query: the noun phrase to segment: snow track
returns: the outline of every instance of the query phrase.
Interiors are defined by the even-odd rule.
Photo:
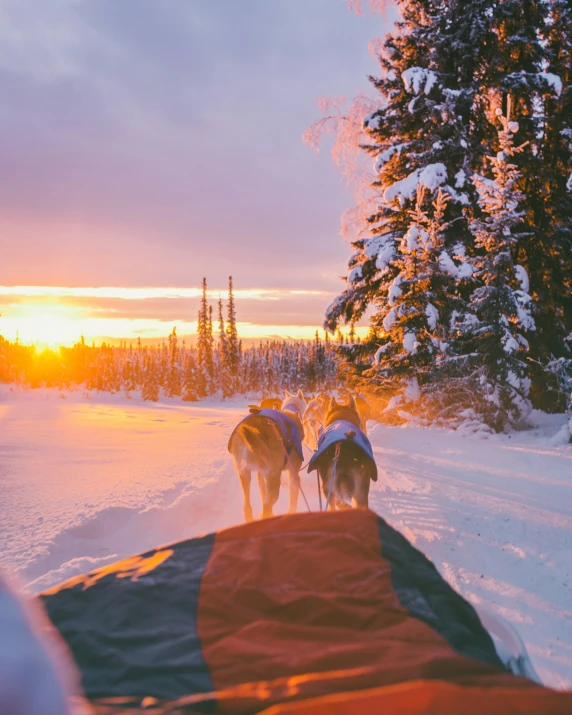
[[[226,447],[230,432],[245,410],[244,402],[184,404],[177,401],[153,404],[107,395],[60,394],[56,391],[3,392],[0,397],[0,483],[1,487],[0,562],[15,572],[33,593],[64,579],[159,545],[242,522],[242,493]],[[374,426],[370,433],[379,470],[379,483],[372,485],[369,505],[427,554],[451,584],[468,599],[508,619],[522,635],[537,670],[547,685],[572,689],[572,446],[550,447],[550,439],[564,422],[564,417],[535,414],[536,430],[483,440],[446,431]],[[315,475],[302,475],[302,484],[312,509],[319,508]],[[287,489],[283,490],[275,513],[286,512]],[[255,513],[260,509],[255,479],[252,490]],[[299,510],[307,508],[300,497]]]

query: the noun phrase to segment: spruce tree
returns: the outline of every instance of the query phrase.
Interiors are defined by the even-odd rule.
[[[219,380],[219,386],[222,392],[223,398],[231,397],[234,393],[233,378],[231,368],[228,342],[228,338],[226,332],[224,320],[222,300],[219,297],[218,306],[218,311],[219,331],[217,356]]]
[[[426,189],[431,203],[439,189],[450,196],[443,218],[441,267],[454,281],[446,290],[456,304],[447,311],[456,318],[440,327],[440,336],[447,345],[449,365],[467,365],[465,334],[459,327],[470,323],[475,280],[474,267],[483,257],[483,241],[476,242],[470,227],[484,218],[481,195],[470,178],[474,172],[484,175],[487,158],[499,139],[490,120],[497,109],[504,113],[504,98],[510,93],[520,123],[519,140],[529,143],[529,151],[519,159],[520,227],[514,258],[528,276],[538,337],[531,345],[530,356],[539,363],[566,352],[566,336],[572,332],[572,202],[570,109],[570,0],[505,0],[500,3],[489,0],[403,0],[399,5],[402,17],[395,30],[385,38],[380,53],[381,76],[371,81],[380,94],[379,108],[364,118],[361,148],[374,159],[374,179],[369,200],[377,206],[355,238],[345,288],[327,311],[325,327],[333,331],[341,322],[352,323],[367,313],[373,315],[370,335],[363,345],[344,349],[346,369],[356,382],[367,378],[378,388],[381,370],[391,379],[397,366],[389,350],[378,351],[386,345],[383,325],[393,309],[403,262],[401,247],[409,229],[410,215],[419,185]],[[425,375],[443,376],[438,368],[448,361],[436,352],[426,360]],[[545,393],[542,369],[536,375],[536,396]],[[379,371],[370,369],[374,353]]]
[[[530,382],[526,357],[529,347],[528,338],[536,326],[532,314],[532,300],[529,294],[529,281],[526,269],[516,262],[520,246],[528,237],[519,205],[523,203],[525,196],[518,188],[520,172],[513,158],[524,150],[525,144],[515,148],[513,136],[519,129],[518,123],[511,119],[511,102],[508,98],[506,117],[499,107],[496,112],[499,122],[497,154],[488,158],[492,168],[492,177],[475,174],[472,179],[479,195],[479,201],[484,217],[475,220],[471,225],[480,254],[476,261],[477,276],[482,285],[476,288],[471,299],[471,319],[466,326],[466,332],[470,339],[471,354],[478,355],[476,362],[485,369],[480,373],[479,388],[485,399],[484,419],[496,430],[500,430],[506,425],[513,425],[531,412],[528,397]]]
[[[211,319],[207,298],[207,282],[205,277],[202,281],[202,290],[200,306],[198,315],[197,336],[197,386],[199,397],[204,397],[210,394],[210,390],[212,381],[213,369],[212,330],[212,317]]]
[[[233,281],[232,276],[229,276],[228,283],[228,306],[227,329],[227,342],[231,375],[235,382],[239,372],[241,350],[239,345],[233,289]]]
[[[148,352],[145,363],[145,368],[142,387],[142,400],[149,401],[157,402],[159,398],[159,380],[158,369],[154,353]]]
[[[174,327],[172,332],[169,336],[169,362],[168,371],[165,383],[165,395],[168,397],[177,396],[181,396],[181,378],[179,366],[179,352],[177,343],[178,343],[176,331],[176,327]]]
[[[569,357],[572,350],[572,4],[571,0],[553,0],[549,6],[549,21],[546,28],[546,69],[543,75],[554,90],[545,98],[545,122],[543,163],[545,179],[548,189],[544,194],[550,201],[544,205],[549,217],[547,222],[549,233],[545,240],[552,255],[552,270],[549,278],[552,293],[556,296],[554,308],[554,318],[557,324],[557,329],[548,343],[546,353]],[[564,352],[559,339],[564,334]]]
[[[190,349],[186,357],[183,376],[182,387],[182,400],[186,402],[194,402],[198,400],[199,396],[197,386],[197,364],[194,351]]]

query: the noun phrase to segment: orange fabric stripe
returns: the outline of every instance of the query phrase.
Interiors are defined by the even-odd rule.
[[[343,693],[302,701],[279,704],[264,710],[260,715],[356,715],[456,715],[521,715],[570,715],[572,711],[572,693],[558,692],[545,689],[524,690],[520,688],[476,687],[465,687],[438,681],[417,681],[397,685],[350,693]]]
[[[247,700],[221,698],[218,709],[225,712],[245,712],[249,698],[269,705],[284,699],[312,697],[335,691],[394,684],[423,678],[455,680],[468,686],[486,675],[488,685],[530,684],[457,654],[437,632],[408,613],[392,588],[390,566],[382,557],[376,514],[365,511],[351,510],[334,514],[312,513],[260,521],[218,533],[201,584],[198,611],[198,632],[215,691],[241,689]]]

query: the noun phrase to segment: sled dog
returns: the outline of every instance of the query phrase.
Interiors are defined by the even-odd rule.
[[[273,397],[271,398],[266,398],[260,401],[260,408],[273,409],[280,409],[283,400],[279,397]]]
[[[306,402],[302,390],[300,390],[294,395],[287,390],[285,390],[285,395],[280,408],[282,411],[286,410],[296,412],[300,420],[302,420],[306,407]]]
[[[373,413],[371,406],[367,400],[360,395],[356,394],[354,398],[357,410],[364,433],[367,434],[367,421],[372,419]]]
[[[327,508],[331,510],[348,508],[352,505],[356,507],[368,507],[370,480],[377,481],[377,470],[370,442],[364,432],[354,397],[350,396],[348,404],[340,405],[332,397],[325,418],[325,429],[318,442],[318,449],[308,465],[308,472],[317,469],[321,480],[323,493],[327,501]],[[338,462],[334,462],[337,454]]]
[[[317,450],[319,438],[324,428],[324,410],[321,403],[316,399],[311,399],[308,403],[304,413],[303,422],[305,434],[305,442],[309,448],[313,451]]]
[[[253,520],[253,515],[250,494],[252,472],[256,472],[262,503],[261,519],[273,516],[273,508],[279,497],[282,471],[287,471],[289,479],[289,513],[296,513],[300,485],[299,472],[303,461],[302,446],[304,431],[298,412],[288,410],[282,411],[251,406],[251,413],[237,425],[230,438],[228,448],[233,458],[243,491],[243,507],[244,517],[247,522]]]

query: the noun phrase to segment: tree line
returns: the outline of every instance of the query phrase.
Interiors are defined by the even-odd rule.
[[[211,396],[229,398],[235,395],[272,395],[300,388],[308,392],[334,389],[338,384],[337,359],[338,342],[317,336],[311,341],[269,340],[244,348],[238,334],[233,285],[231,276],[226,307],[220,298],[217,305],[217,326],[213,326],[213,308],[207,297],[207,280],[203,279],[196,340],[193,346],[178,338],[175,327],[166,341],[158,345],[143,345],[140,339],[133,343],[90,345],[83,339],[71,347],[60,347],[59,351],[45,350],[41,352],[16,340],[12,342],[0,337],[0,382],[20,384],[31,387],[60,387],[82,386],[88,390],[131,393],[140,391],[144,400],[157,401],[162,395],[192,402]]]

